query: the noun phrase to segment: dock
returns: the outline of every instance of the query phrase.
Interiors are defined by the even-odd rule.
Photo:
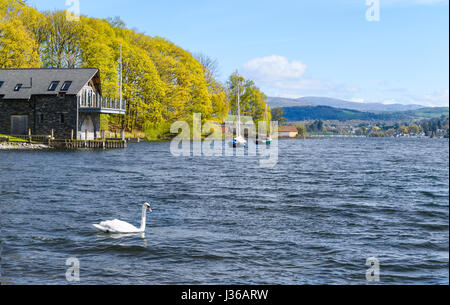
[[[42,144],[46,145],[51,148],[58,149],[74,150],[81,149],[122,149],[127,148],[127,141],[124,136],[120,137],[106,137],[104,132],[99,133],[103,136],[101,138],[84,140],[66,139],[57,139],[51,135],[32,135],[30,130],[29,135],[15,135],[12,137],[24,140],[31,144]],[[4,141],[7,139],[3,139]]]

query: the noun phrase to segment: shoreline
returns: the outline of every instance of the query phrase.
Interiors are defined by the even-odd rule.
[[[0,151],[22,150],[28,150],[26,151],[33,150],[46,150],[53,149],[47,145],[41,144],[36,144],[21,142],[2,142],[4,143],[0,143]]]
[[[36,144],[25,142],[0,142],[0,151],[36,151],[49,150],[53,150],[56,148],[43,144]],[[310,140],[323,140],[327,138],[334,138],[331,136],[317,136],[313,137],[299,137],[291,138],[285,137],[277,139],[280,141]],[[133,143],[158,142],[169,142],[172,141],[168,139],[162,140],[150,140],[142,139],[138,142],[130,142]],[[371,137],[366,137],[338,136],[333,137],[345,138],[369,138]],[[420,139],[431,139],[426,137],[401,137],[399,138]],[[211,139],[207,140],[203,139],[198,142],[219,141],[224,139]],[[399,139],[394,137],[383,137],[386,138],[390,138]],[[188,140],[193,140],[191,139],[185,139]],[[438,139],[437,137],[433,139]]]

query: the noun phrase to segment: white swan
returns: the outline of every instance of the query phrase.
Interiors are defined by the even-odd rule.
[[[106,233],[116,233],[121,234],[126,233],[124,234],[131,233],[144,233],[146,228],[146,211],[152,212],[152,210],[149,203],[144,203],[142,207],[142,212],[141,225],[140,229],[126,222],[117,219],[110,221],[105,221],[98,224],[93,224],[94,227],[99,230]]]

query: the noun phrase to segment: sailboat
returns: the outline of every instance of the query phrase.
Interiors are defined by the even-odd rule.
[[[264,144],[268,145],[272,143],[272,139],[270,136],[270,127],[268,119],[268,107],[266,104],[265,112],[264,123],[267,124],[267,134],[265,135],[258,135],[258,140],[257,138],[256,143],[257,145]]]
[[[239,80],[238,83],[238,95],[237,93],[238,99],[238,112],[236,127],[236,137],[230,142],[230,146],[237,147],[245,147],[247,143],[247,142],[243,136],[241,134],[241,128],[240,109],[240,95]]]

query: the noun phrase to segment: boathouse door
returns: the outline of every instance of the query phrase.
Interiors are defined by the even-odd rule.
[[[80,135],[79,139],[80,138],[82,140],[94,140],[95,138],[95,129],[94,124],[90,115],[86,116],[81,126]],[[86,136],[86,129],[87,131],[87,139]]]
[[[28,131],[28,116],[26,115],[14,115],[12,116],[11,117],[11,135],[27,135]]]

